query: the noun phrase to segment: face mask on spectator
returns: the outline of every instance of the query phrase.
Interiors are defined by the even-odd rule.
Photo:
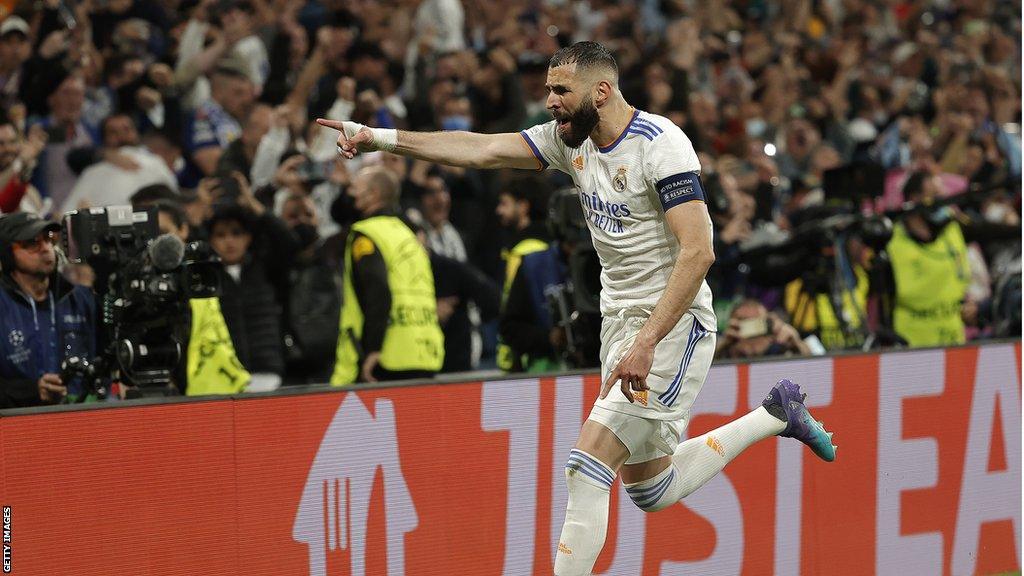
[[[471,117],[464,115],[454,115],[443,118],[441,122],[441,129],[447,131],[467,131],[471,130],[472,124]]]
[[[342,193],[333,204],[331,210],[331,215],[335,222],[341,226],[345,226],[359,219],[360,215],[358,211],[355,207],[355,201],[353,197],[346,193]]]
[[[311,224],[299,223],[292,228],[300,243],[303,248],[307,247],[315,243],[319,238],[317,227]]]
[[[767,123],[762,118],[753,118],[747,120],[745,126],[747,135],[754,138],[759,137],[766,131]]]

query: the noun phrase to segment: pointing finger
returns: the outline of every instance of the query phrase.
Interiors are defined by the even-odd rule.
[[[319,125],[343,132],[344,128],[342,121],[338,121],[320,118],[316,119],[316,121]]]

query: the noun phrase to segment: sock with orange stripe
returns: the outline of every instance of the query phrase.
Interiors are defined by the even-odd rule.
[[[778,434],[785,429],[785,422],[772,415],[762,406],[755,410],[706,434],[688,440],[680,444],[671,458],[672,464],[654,477],[640,482],[625,485],[626,492],[638,507],[647,512],[653,512],[664,509],[697,490],[717,474],[734,458],[754,443]]]

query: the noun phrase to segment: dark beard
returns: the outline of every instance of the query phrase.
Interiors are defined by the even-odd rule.
[[[563,119],[568,119],[570,123],[570,128],[567,134],[560,129],[556,130],[559,136],[568,148],[574,149],[579,148],[586,139],[596,127],[600,119],[597,108],[594,106],[591,97],[586,100],[581,102],[577,109],[569,115],[560,117],[556,116],[556,120]]]

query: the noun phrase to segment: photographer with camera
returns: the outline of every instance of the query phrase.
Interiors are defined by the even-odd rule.
[[[590,236],[579,200],[574,191],[565,190],[552,195],[548,225],[554,240],[547,249],[524,255],[512,283],[499,322],[499,334],[511,350],[512,371],[542,372],[563,369],[567,367],[581,368],[598,365],[599,319],[579,305],[576,295],[582,296],[587,289],[586,282],[575,282],[574,267],[581,260],[573,260],[587,253],[592,254]],[[593,268],[592,287],[598,284],[597,268]]]
[[[795,328],[776,315],[771,313],[757,300],[747,299],[734,308],[729,318],[728,327],[723,336],[717,343],[715,358],[754,358],[779,355],[810,355],[811,351],[807,344],[803,341]]]
[[[60,376],[62,360],[75,356],[92,358],[96,350],[96,303],[92,292],[87,288],[70,284],[58,276],[56,251],[54,246],[60,226],[28,213],[17,213],[0,217],[0,337],[0,407],[8,408],[60,402],[69,394],[69,386]]]

